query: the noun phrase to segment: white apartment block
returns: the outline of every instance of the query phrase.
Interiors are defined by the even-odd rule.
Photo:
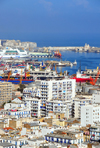
[[[56,99],[67,100],[71,100],[74,96],[75,98],[75,89],[76,83],[74,79],[65,79],[61,80],[55,80],[45,81],[41,81],[41,100],[49,100],[54,99],[52,100]]]
[[[91,124],[91,125],[95,123],[96,122],[100,122],[100,106],[95,104],[94,105],[90,105],[82,106],[81,109],[81,126],[85,126],[89,124]]]
[[[31,111],[27,108],[24,109],[22,108],[18,109],[10,109],[6,110],[2,109],[0,112],[0,115],[2,115],[2,117],[6,117],[4,116],[7,115],[10,117],[13,117],[17,119],[22,118],[32,117],[31,116]]]
[[[53,113],[64,113],[66,118],[72,117],[71,113],[72,115],[72,108],[71,110],[72,106],[72,103],[69,101],[63,101],[57,100],[53,100],[51,101],[47,101],[46,104],[46,116],[48,116],[49,111],[53,111]]]
[[[72,100],[73,97],[75,97],[75,89],[76,83],[74,79],[73,80],[71,79],[65,79],[61,80],[55,80],[45,81],[41,81],[40,89],[41,91],[41,97],[40,95],[41,101],[41,111],[43,116],[46,116],[46,101],[51,100],[61,100],[63,101]]]
[[[33,111],[32,116],[39,117],[41,116],[42,117],[46,116],[48,114],[49,110],[47,112],[47,107],[46,102],[52,100],[57,100],[56,102],[59,100],[63,102],[64,102],[67,101],[71,101],[74,96],[75,98],[75,89],[76,83],[74,79],[73,80],[71,79],[62,79],[64,80],[59,80],[41,81],[41,83],[40,88],[35,88],[37,87],[31,88],[25,88],[23,92],[23,97],[24,101],[30,102],[31,109],[32,113]],[[53,112],[59,111],[57,112],[64,111],[62,110],[67,107],[66,106],[64,103],[62,103],[62,107],[60,110],[61,105],[60,103],[60,106],[58,105],[59,103],[53,103],[53,106],[56,106],[52,108],[51,107],[51,111],[55,111]],[[34,110],[33,109],[33,104],[35,97],[39,97],[40,99],[41,100],[37,99],[38,104],[37,102],[38,105],[39,103],[37,110],[38,108],[38,112]],[[71,105],[70,107],[69,116],[71,116]]]
[[[24,101],[26,105],[31,111],[31,116],[37,118],[41,117],[40,116],[40,108],[41,100],[37,98],[35,98],[27,97],[29,98],[25,98]]]
[[[72,106],[72,117],[75,118],[81,118],[81,107],[87,105],[87,104],[91,104],[92,102],[91,98],[88,98],[83,97],[79,98],[75,98],[73,101]]]
[[[93,104],[97,104],[100,103],[100,91],[97,91],[97,93],[95,93],[92,95],[93,99]]]
[[[41,89],[34,87],[28,87],[30,88],[25,88],[23,91],[23,98],[27,98],[26,99],[29,97],[40,97],[40,93],[41,95],[40,90]]]

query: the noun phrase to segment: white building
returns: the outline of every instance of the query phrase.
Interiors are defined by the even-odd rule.
[[[41,87],[40,85],[41,94],[40,99],[41,97],[41,112],[43,116],[46,116],[46,101],[49,100],[61,100],[63,101],[72,100],[73,97],[75,97],[75,89],[76,83],[74,79],[65,79],[61,80],[55,80],[45,81],[41,81]]]
[[[65,79],[61,80],[55,80],[45,81],[41,81],[41,100],[49,100],[54,99],[52,100],[56,99],[67,100],[71,100],[74,96],[75,98],[75,89],[76,83],[74,79]]]
[[[43,117],[47,115],[49,111],[58,112],[62,111],[63,113],[66,109],[65,101],[71,101],[75,96],[75,89],[76,83],[74,79],[62,79],[64,80],[59,80],[41,81],[41,84],[39,89],[38,86],[33,88],[25,88],[23,92],[23,96],[24,102],[25,100],[27,105],[29,101],[30,102],[29,104],[30,108],[33,113],[32,114],[33,117]],[[47,101],[52,101],[50,100],[54,101],[53,105],[50,110],[48,107],[46,104]],[[60,107],[58,101],[58,100],[62,101],[60,105]],[[69,116],[71,116],[71,107],[69,113]],[[34,102],[37,102],[37,106],[35,106]],[[35,97],[39,97],[40,99],[40,100],[35,98]],[[56,99],[56,103],[55,101]],[[69,108],[67,109],[69,110]],[[35,99],[37,100],[34,100]]]
[[[93,104],[97,104],[100,103],[100,91],[97,91],[97,93],[95,93],[92,95],[93,99]]]
[[[0,139],[1,143],[5,143],[4,144],[6,143],[8,143],[8,145],[11,144],[13,144],[9,146],[11,147],[7,147],[7,145],[7,144],[6,145],[5,147],[9,148],[19,148],[24,145],[28,144],[27,141],[27,139],[22,138],[24,139],[22,139],[18,137],[12,137],[4,138],[6,137],[1,137]],[[13,146],[14,146],[15,147],[13,147]]]
[[[46,104],[46,116],[48,116],[49,111],[53,111],[53,113],[64,113],[66,118],[72,117],[72,103],[69,101],[63,101],[57,100],[53,100],[51,101],[47,101]]]
[[[81,109],[81,126],[85,126],[89,124],[91,124],[91,125],[95,122],[100,122],[100,112],[99,114],[100,110],[100,106],[98,105],[85,105],[87,106],[82,106]]]
[[[12,103],[6,103],[4,106],[4,110],[3,108],[0,112],[2,115],[2,117],[6,115],[13,117],[13,116],[18,119],[21,118],[31,117],[31,111],[29,107],[20,100],[16,100],[18,99],[16,98],[14,103],[14,99]]]
[[[28,97],[24,99],[24,101],[26,105],[31,111],[31,116],[37,118],[41,117],[40,116],[40,108],[41,100],[38,98],[36,98]]]
[[[73,99],[72,108],[72,117],[75,118],[81,118],[81,107],[87,105],[87,104],[91,104],[92,102],[91,98],[79,97],[81,98],[77,98]]]
[[[27,98],[26,99],[29,97],[40,97],[40,93],[41,95],[40,90],[40,89],[36,87],[28,87],[30,88],[25,88],[23,91],[23,98]]]

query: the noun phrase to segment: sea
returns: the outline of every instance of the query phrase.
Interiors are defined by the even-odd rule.
[[[76,73],[80,68],[82,72],[83,71],[86,69],[95,69],[100,66],[100,53],[96,53],[90,52],[92,53],[82,52],[66,51],[61,51],[62,57],[61,59],[57,58],[53,57],[55,58],[40,58],[37,60],[42,61],[52,60],[61,61],[69,61],[73,63],[76,59],[77,65],[75,66],[71,66],[73,67],[68,66],[64,67],[57,67],[57,71],[60,72],[60,71],[64,72],[65,71],[69,72],[69,75],[76,74]],[[53,69],[55,69],[54,67]]]

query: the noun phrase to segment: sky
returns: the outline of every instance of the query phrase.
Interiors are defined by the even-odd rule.
[[[22,41],[34,41],[38,42],[39,46],[46,45],[51,45],[51,47],[54,43],[60,45],[65,45],[65,42],[69,42],[69,44],[75,44],[76,41],[78,45],[78,39],[82,39],[85,41],[83,42],[88,41],[92,43],[94,39],[94,44],[98,44],[99,47],[99,45],[100,39],[99,41],[100,35],[100,0],[0,0],[0,38],[3,39],[18,39]]]

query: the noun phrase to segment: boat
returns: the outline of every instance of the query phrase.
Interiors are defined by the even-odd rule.
[[[55,51],[54,54],[55,57],[61,58],[62,55],[61,54],[59,51]]]
[[[2,78],[0,75],[0,81],[4,82],[4,81],[13,83],[14,84],[20,84],[20,78],[15,78],[13,77],[8,80],[6,79],[8,78]],[[26,84],[34,82],[36,80],[30,79],[26,79],[22,78],[22,80],[21,84]]]
[[[70,63],[70,66],[73,67],[73,63]]]
[[[77,65],[76,59],[73,63],[73,65]]]
[[[84,74],[87,76],[91,77],[95,79],[97,76],[98,71],[100,70],[98,66],[97,69],[85,69],[85,71],[83,71],[83,75]],[[98,77],[98,80],[100,80],[100,74]]]
[[[67,66],[66,65],[66,64],[62,62],[58,62],[60,63],[56,64],[56,66],[61,67]]]
[[[56,74],[58,73],[54,70],[51,70],[50,66],[48,66],[44,69],[40,68],[36,68],[35,66],[35,69],[30,71],[30,76],[33,76],[40,80],[53,79],[63,78],[65,76],[61,75],[63,76]]]
[[[12,73],[10,70],[8,73],[4,73],[4,74],[0,76],[0,81],[4,82],[4,81],[8,82],[12,82],[14,84],[26,84],[31,83],[35,81],[34,77],[29,75],[28,75],[25,71],[23,76],[21,71],[21,74],[14,72],[16,73]]]
[[[76,74],[77,75],[69,79],[75,79],[77,83],[78,82],[90,82],[91,81],[90,77],[85,75],[86,74],[81,74],[79,70]]]
[[[5,48],[7,49],[1,50],[0,51],[0,58],[15,58],[13,59],[18,58],[25,58],[29,57],[29,56],[25,50],[19,49],[13,49],[9,47]]]

